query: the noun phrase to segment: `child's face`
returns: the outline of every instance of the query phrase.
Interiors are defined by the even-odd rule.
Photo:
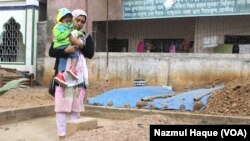
[[[63,18],[61,22],[68,25],[72,23],[72,18],[70,17],[66,17],[64,18]]]

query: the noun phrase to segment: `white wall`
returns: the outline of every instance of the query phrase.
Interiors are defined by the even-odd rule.
[[[133,81],[136,79],[141,78],[145,79],[148,85],[170,85],[178,90],[186,88],[191,88],[194,86],[201,86],[206,83],[211,82],[215,80],[226,81],[236,79],[236,78],[250,76],[250,62],[249,64],[250,57],[249,55],[229,54],[203,54],[195,53],[197,54],[189,53],[166,54],[160,53],[109,53],[109,64],[107,68],[106,63],[106,59],[107,61],[106,53],[96,53],[93,59],[87,61],[89,72],[89,81],[91,85],[95,85],[94,82],[99,81],[104,81],[109,83],[109,85],[121,86],[133,86]],[[54,62],[54,58],[46,57],[44,66],[45,72],[43,77],[43,81],[48,84],[50,77],[53,73]]]

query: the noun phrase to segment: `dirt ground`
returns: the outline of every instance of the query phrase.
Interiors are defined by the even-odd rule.
[[[12,109],[21,108],[31,107],[36,106],[52,104],[54,103],[54,101],[53,97],[49,95],[47,91],[48,91],[47,88],[43,87],[33,87],[29,88],[25,88],[8,91],[8,92],[1,96],[0,97],[0,111]]]
[[[161,115],[146,115],[148,116],[144,116],[137,118],[133,119],[124,121],[116,121],[114,122],[110,125],[106,126],[96,129],[88,131],[81,131],[68,138],[65,139],[68,141],[149,141],[149,125],[156,124],[168,125],[173,124],[189,124],[175,121],[173,119],[169,119]]]
[[[214,92],[210,98],[206,109],[202,111],[192,111],[195,113],[204,114],[219,115],[242,116],[250,116],[250,78],[242,78],[228,82],[222,82],[219,80],[214,81],[206,84],[204,87],[211,87],[217,84],[223,84],[225,87],[222,89]],[[127,140],[132,141],[136,141],[138,140],[143,141],[148,139],[149,124],[176,124],[177,122],[166,118],[157,114],[152,116],[146,116],[138,118],[125,121],[118,121],[113,124],[109,126],[89,131],[82,131],[68,138],[67,140],[71,140],[78,141],[89,140],[118,141],[118,140],[125,141]],[[48,88],[44,87],[30,87],[32,88],[19,89],[10,91],[0,97],[0,111],[11,109],[26,107],[30,107],[34,106],[51,104],[54,102],[53,98],[48,93]],[[117,87],[114,87],[114,85],[107,84],[106,82],[96,81],[97,82],[92,82],[87,90],[87,98],[92,97]],[[127,132],[132,131],[134,132]]]
[[[247,78],[241,78],[227,82],[221,83],[219,84],[224,84],[225,87],[223,89],[213,92],[213,94],[210,98],[208,102],[208,104],[205,110],[200,112],[201,113],[216,115],[245,116],[250,116],[250,79],[249,77]]]
[[[171,124],[189,124],[185,123],[178,122],[160,115],[151,115],[149,116],[145,116],[125,121],[118,121],[108,126],[101,128],[88,131],[81,131],[66,139],[68,141],[74,140],[75,141],[87,141],[92,140],[113,141],[149,141],[149,124],[162,124],[166,125]],[[223,84],[224,88],[220,90],[213,92],[211,97],[209,99],[208,104],[206,109],[201,111],[194,111],[194,113],[204,114],[219,115],[242,116],[250,116],[250,78],[242,78],[228,82],[223,82],[219,80],[207,83],[204,87],[212,87],[218,84]],[[108,85],[99,84],[98,89],[102,90],[109,89]],[[89,88],[92,93],[93,91],[92,96],[99,93],[96,89]]]

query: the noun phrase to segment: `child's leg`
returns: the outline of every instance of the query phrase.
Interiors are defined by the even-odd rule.
[[[68,69],[68,73],[75,79],[79,79],[77,77],[76,71],[76,67],[78,59],[78,53],[76,52],[71,54],[70,53],[71,62],[71,66],[69,70]]]
[[[59,58],[58,71],[59,72],[61,73],[65,71],[67,62],[67,58]],[[68,47],[68,45],[62,45],[64,46],[60,46],[60,47],[56,49],[59,50],[66,50],[64,49]]]
[[[73,52],[75,53],[70,54],[71,62],[71,67],[74,67],[75,68],[77,64],[78,58],[79,57],[77,52]]]
[[[67,86],[67,85],[64,78],[63,73],[65,71],[67,60],[66,58],[59,58],[58,71],[58,73],[55,77],[55,81],[61,85],[63,86]]]
[[[67,58],[59,58],[58,71],[59,72],[61,73],[65,71],[67,60]]]
[[[71,63],[71,68],[72,66],[75,70],[77,63],[78,59],[76,58],[72,58]]]

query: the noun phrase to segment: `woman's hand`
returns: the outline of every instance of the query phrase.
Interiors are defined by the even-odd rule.
[[[78,46],[78,47],[82,47],[83,45],[82,44],[77,37],[70,36],[69,39],[71,43],[72,44]]]
[[[68,47],[64,49],[64,52],[68,54],[75,52],[75,46],[73,45],[69,45]]]

